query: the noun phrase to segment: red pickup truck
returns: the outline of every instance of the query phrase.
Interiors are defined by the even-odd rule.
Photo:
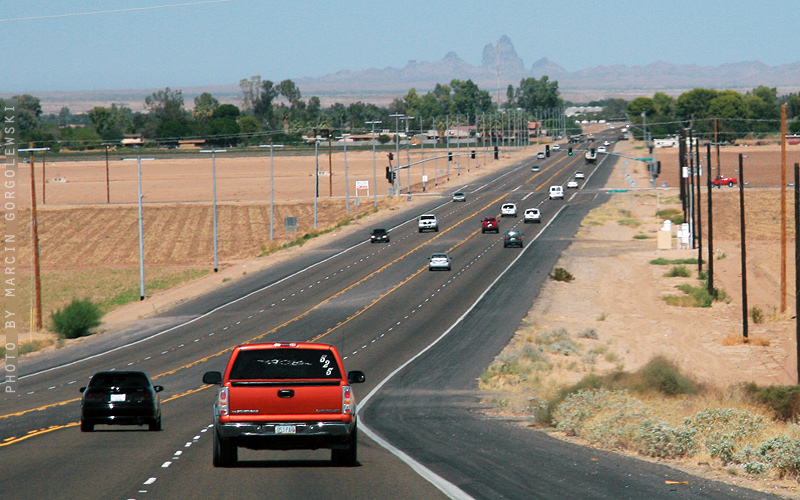
[[[212,371],[204,373],[203,383],[221,385],[214,405],[213,466],[228,467],[236,465],[238,458],[238,447],[260,450],[331,449],[331,458],[336,465],[353,466],[357,464],[357,422],[355,397],[350,384],[363,382],[366,376],[360,371],[345,373],[340,355],[334,347],[326,344],[291,342],[240,345],[234,348],[224,372]]]

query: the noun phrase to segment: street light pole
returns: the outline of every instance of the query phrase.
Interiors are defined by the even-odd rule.
[[[405,119],[406,136],[407,164],[407,192],[410,196],[411,192],[411,186],[410,149],[409,126],[409,121],[415,118],[412,116],[407,116],[403,119]]]
[[[213,208],[212,212],[213,216],[213,243],[214,265],[214,273],[218,272],[219,267],[218,262],[218,236],[217,213],[216,177],[215,156],[216,152],[225,152],[228,150],[220,150],[212,149],[210,150],[200,150],[201,153],[212,153],[212,159],[212,204]]]
[[[283,147],[283,145],[278,145],[271,144],[267,145],[260,145],[259,147],[270,147],[270,241],[273,241],[274,237],[274,147]]]
[[[383,122],[374,120],[365,122],[366,124],[370,124],[372,129],[371,135],[372,135],[373,162],[373,177],[374,203],[374,207],[378,208],[377,189],[376,159],[375,129],[375,124],[379,124]]]
[[[145,300],[145,285],[144,262],[143,224],[143,207],[142,178],[142,172],[141,161],[151,161],[155,158],[146,158],[138,157],[136,158],[127,158],[122,161],[137,161],[138,198],[138,221],[139,243],[140,283],[140,301]]]

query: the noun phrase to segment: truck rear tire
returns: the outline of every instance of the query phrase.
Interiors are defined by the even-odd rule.
[[[331,455],[333,464],[339,466],[353,467],[357,465],[357,429],[354,429],[348,442],[348,448],[344,449],[333,449]]]
[[[227,440],[222,439],[215,430],[213,434],[213,465],[216,467],[232,467],[236,465],[238,460],[238,447],[234,444]]]

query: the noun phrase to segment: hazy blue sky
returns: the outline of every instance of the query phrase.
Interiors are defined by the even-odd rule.
[[[800,61],[800,0],[644,0],[488,1],[376,0],[312,1],[222,0],[203,2],[196,0],[0,0],[0,34],[1,44],[0,92],[180,87],[235,83],[254,74],[276,81],[320,76],[338,71],[403,66],[410,60],[438,61],[450,50],[469,63],[479,66],[484,46],[508,35],[527,68],[544,56],[571,71],[602,65],[646,65],[657,61],[714,66],[756,59],[772,66]],[[180,4],[155,10],[145,8]]]

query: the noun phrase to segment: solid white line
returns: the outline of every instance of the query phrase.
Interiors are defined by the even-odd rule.
[[[361,421],[359,425],[363,432],[381,446],[404,462],[422,477],[449,497],[455,500],[473,500],[473,498],[455,485],[446,480],[385,440],[374,431],[369,428],[361,415],[361,410],[382,387],[398,373],[443,339],[458,325],[464,320],[494,286],[524,254],[529,247],[530,242],[517,256],[496,278],[461,316],[437,338],[411,358],[393,371],[376,385],[364,398],[358,407],[357,412]],[[553,217],[531,241],[536,241],[566,207],[562,206]]]

